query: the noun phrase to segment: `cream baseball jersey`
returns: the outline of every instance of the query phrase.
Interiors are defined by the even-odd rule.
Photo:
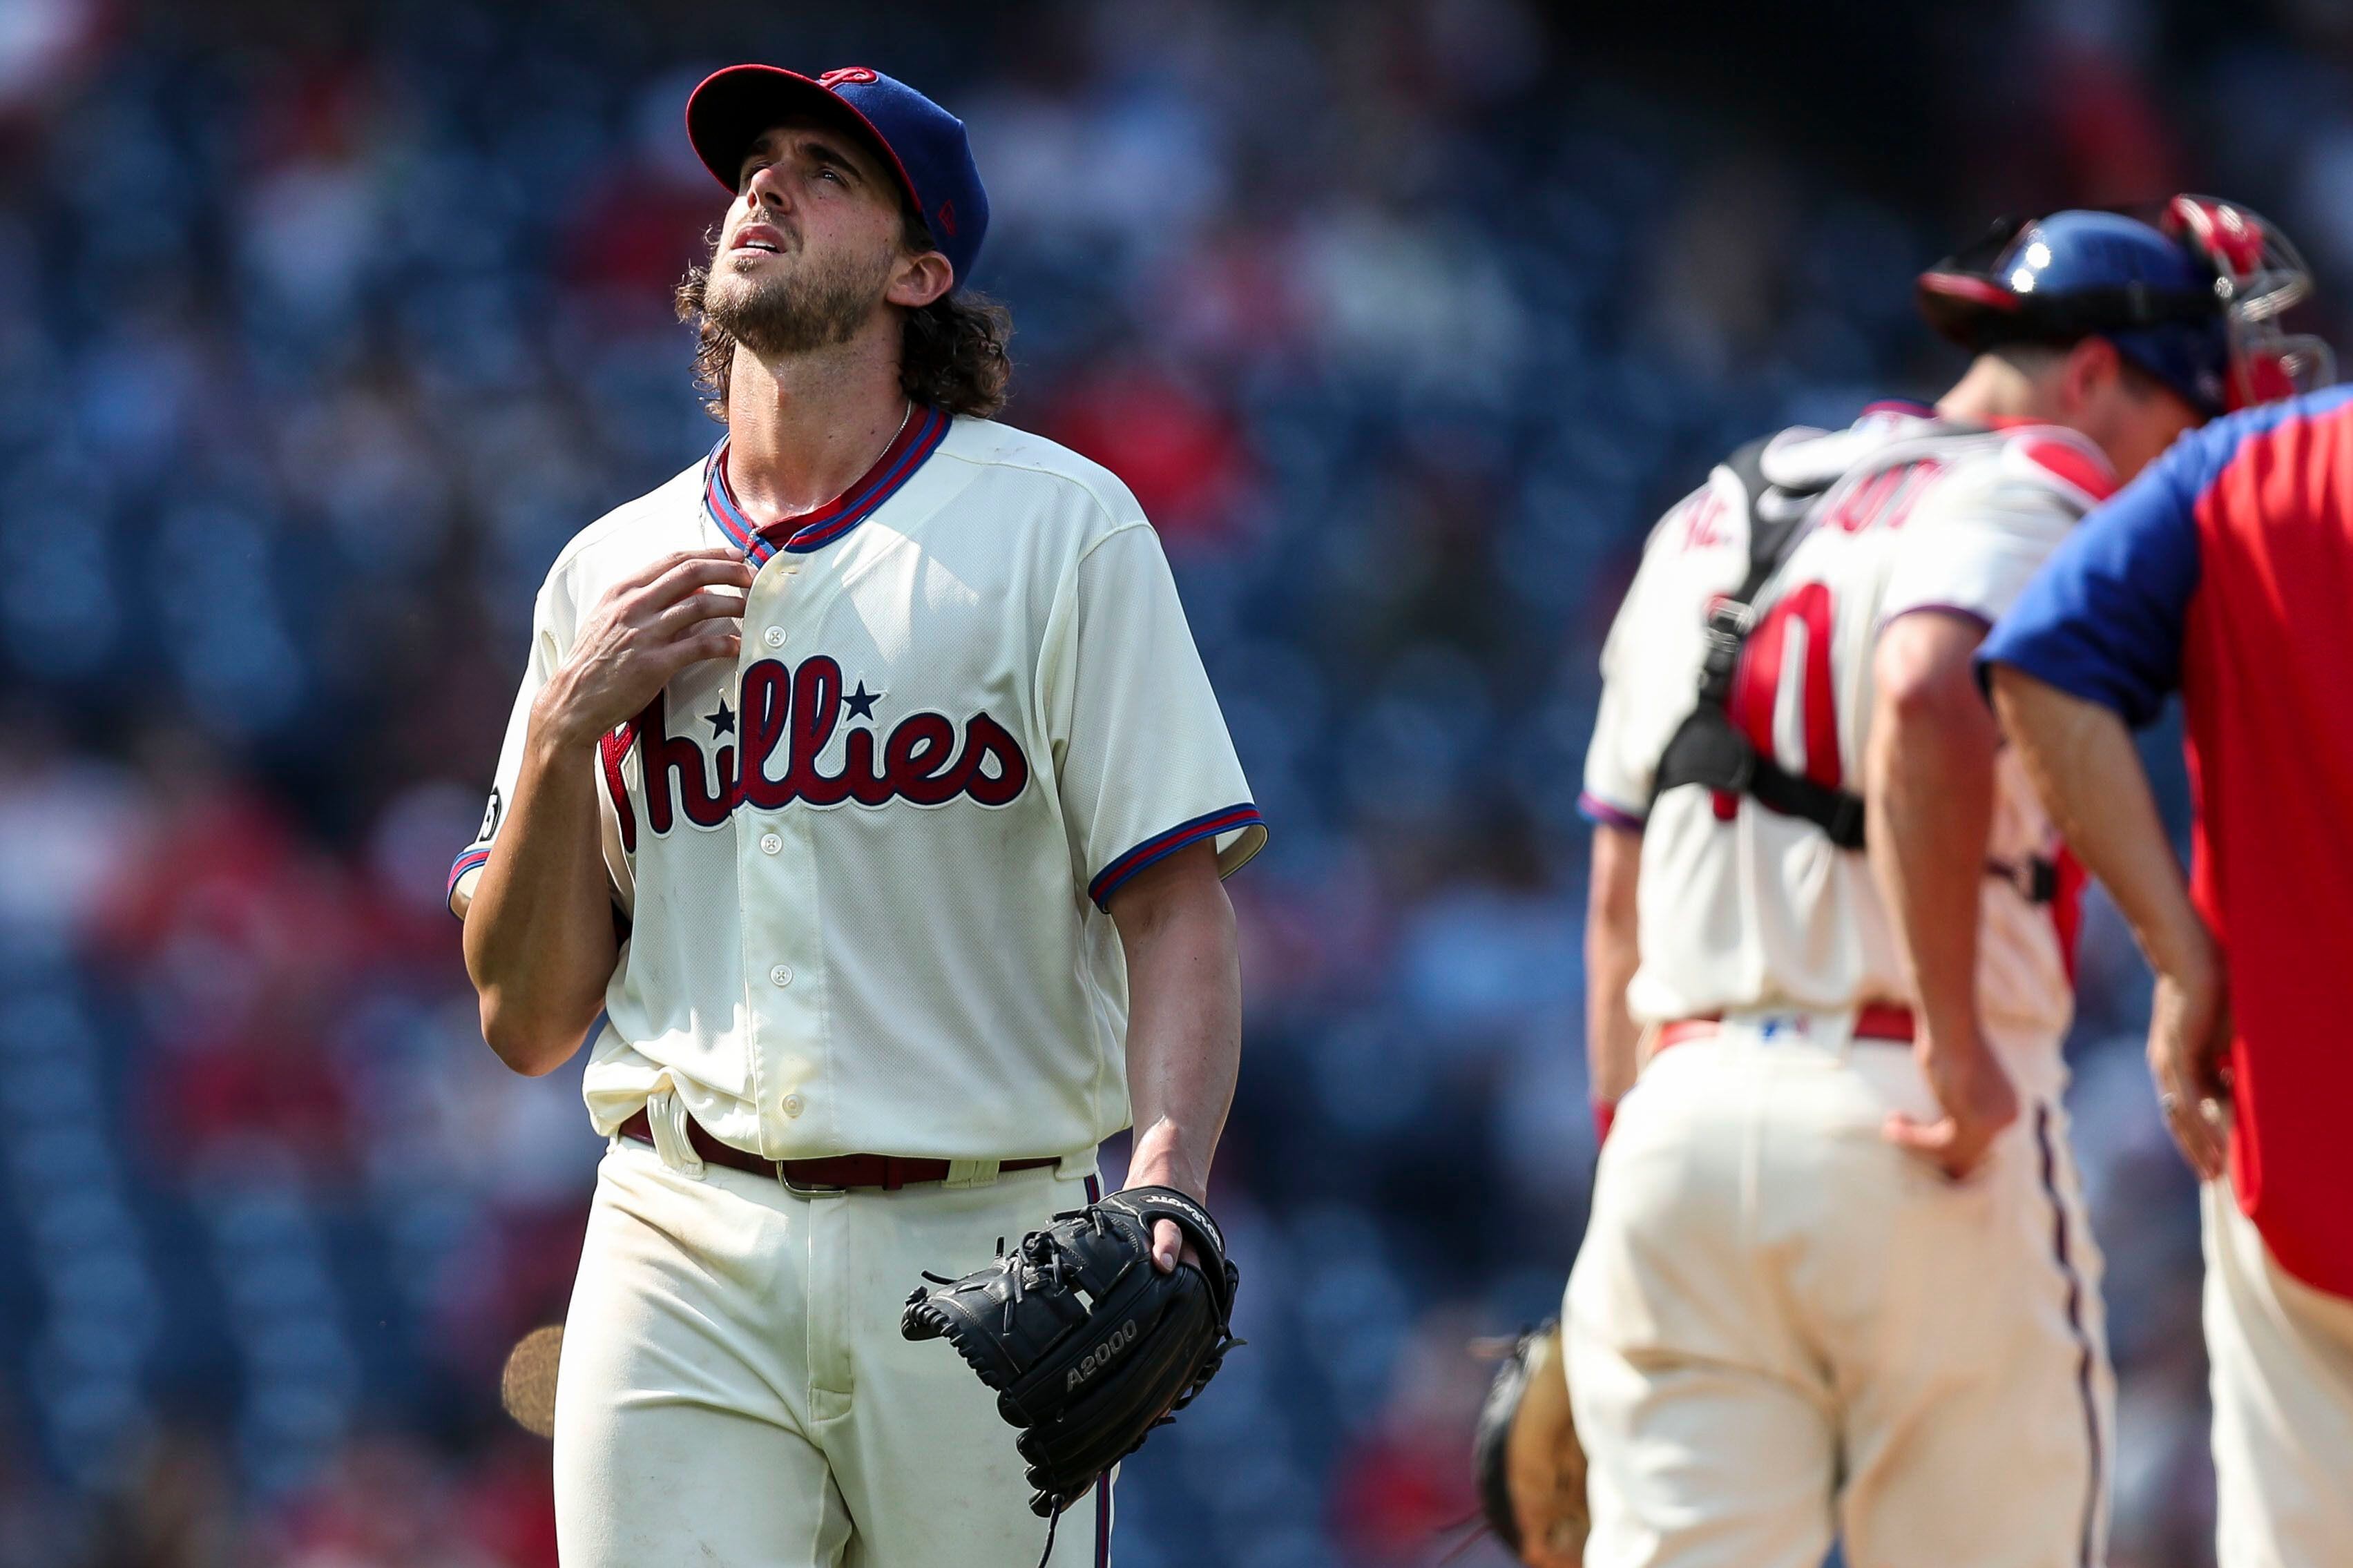
[[[1658,524],[1603,648],[1603,690],[1587,763],[1583,805],[1589,818],[1642,828],[1639,903],[1640,964],[1628,1000],[1638,1021],[1665,1021],[1756,1007],[1831,1010],[1907,998],[1895,931],[1863,853],[1840,849],[1813,824],[1694,785],[1651,795],[1658,758],[1695,701],[1708,605],[1738,587],[1747,571],[1746,503],[1736,477],[1723,468]],[[1758,616],[1735,679],[1730,714],[1760,750],[1793,773],[1860,794],[1873,702],[1873,657],[1880,630],[1895,616],[1929,609],[1994,622],[2076,521],[2115,485],[2105,458],[2086,439],[2058,427],[2012,424],[1996,429],[1944,422],[1916,405],[1877,405],[1844,431],[1785,431],[1764,453],[1765,477],[1800,489],[1827,481],[1800,537],[1755,602]],[[2055,1047],[2071,1017],[2072,887],[2048,904],[2030,900],[2027,879],[2034,858],[2058,859],[2060,846],[2013,751],[2000,754],[1980,934],[1980,1009],[1986,1029],[2031,1089],[2056,1090],[2060,1070]]]
[[[763,532],[734,503],[723,441],[705,461],[584,530],[558,557],[537,600],[531,653],[480,836],[452,868],[451,906],[462,916],[516,781],[532,700],[568,654],[575,630],[616,580],[671,552],[730,544],[755,563],[738,659],[692,666],[579,764],[596,773],[613,895],[628,923],[585,1081],[593,1123],[606,1133],[665,1089],[718,1138],[779,1160],[857,1152],[983,1160],[1075,1154],[1127,1125],[1124,963],[1107,901],[1138,870],[1187,845],[1211,840],[1224,873],[1254,855],[1265,837],[1153,528],[1113,475],[1050,442],[992,422],[917,408],[875,468],[832,505]]]

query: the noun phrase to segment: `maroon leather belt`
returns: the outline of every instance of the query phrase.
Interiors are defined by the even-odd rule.
[[[1891,1043],[1909,1043],[1915,1038],[1915,1022],[1911,1009],[1884,1004],[1869,1004],[1859,1009],[1852,1035],[1855,1039]],[[1713,1016],[1672,1021],[1662,1026],[1652,1047],[1652,1055],[1687,1040],[1712,1037],[1718,1031],[1720,1017]]]
[[[706,1162],[766,1177],[797,1188],[878,1188],[892,1192],[908,1185],[944,1181],[950,1175],[951,1163],[945,1159],[901,1157],[865,1153],[775,1162],[720,1141],[690,1117],[685,1120],[689,1141],[697,1154]],[[620,1124],[619,1135],[650,1145],[654,1141],[648,1114],[642,1109]],[[1002,1173],[1058,1164],[1055,1157],[1002,1161],[997,1168]]]

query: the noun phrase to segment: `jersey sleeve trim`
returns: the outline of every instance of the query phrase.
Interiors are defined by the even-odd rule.
[[[1173,853],[1204,838],[1239,835],[1238,844],[1219,858],[1219,876],[1229,876],[1261,848],[1267,836],[1263,819],[1254,803],[1243,802],[1189,820],[1146,839],[1111,861],[1089,882],[1088,895],[1099,907],[1107,910],[1109,898],[1134,875]]]
[[[447,897],[453,916],[463,917],[456,903],[461,883],[486,865],[491,853],[490,846],[472,847],[460,853],[454,861],[448,877]]]
[[[1616,827],[1639,832],[1646,826],[1646,816],[1618,805],[1587,789],[1579,795],[1577,805],[1579,815],[1593,825]]]

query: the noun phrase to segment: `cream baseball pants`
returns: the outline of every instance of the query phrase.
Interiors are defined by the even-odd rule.
[[[2353,1563],[2353,1300],[2306,1285],[2282,1268],[2237,1203],[2228,1178],[2207,1184],[2201,1196],[2206,1269],[2203,1307],[2214,1416],[2212,1445],[2218,1483],[2217,1555],[2221,1568],[2305,1568]]]
[[[924,1568],[949,1563],[981,1568],[1032,1568],[1046,1541],[1047,1522],[1032,1514],[1015,1438],[987,1391],[949,1345],[902,1340],[900,1311],[924,1270],[958,1277],[1089,1197],[1093,1179],[1044,1166],[958,1190],[934,1184],[807,1196],[768,1179],[715,1165],[673,1164],[649,1146],[623,1139],[603,1159],[566,1326],[555,1401],[554,1484],[560,1560],[565,1568]],[[1112,1519],[1107,1483],[1065,1512],[1050,1562],[1059,1568],[1107,1563]]]
[[[1882,1138],[1891,1110],[1931,1119],[1933,1102],[1906,1045],[1865,1041],[1828,1047],[1730,1022],[1720,1032],[1661,1051],[1620,1106],[1599,1165],[1590,1222],[1566,1294],[1567,1370],[1577,1426],[1590,1456],[1588,1568],[1818,1568],[1836,1533],[1852,1568],[2083,1568],[2104,1562],[2114,1396],[2098,1291],[2100,1259],[2086,1226],[2060,1109],[2030,1101],[1977,1172],[1957,1184]]]

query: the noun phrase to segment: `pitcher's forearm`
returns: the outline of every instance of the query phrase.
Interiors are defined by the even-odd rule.
[[[479,993],[485,1039],[509,1067],[530,1075],[552,1070],[573,1053],[600,1007],[617,957],[607,873],[603,862],[592,759],[536,713],[515,797],[467,911],[463,944],[469,973]]]
[[[1239,964],[1233,911],[1217,878],[1214,856],[1202,845],[1149,870],[1115,900],[1114,914],[1126,953],[1131,1000],[1127,1072],[1134,1130],[1130,1182],[1170,1185],[1206,1201],[1210,1168],[1232,1100],[1239,1071],[1241,1017]]]
[[[617,956],[597,815],[595,749],[600,737],[638,712],[683,670],[706,660],[736,658],[741,653],[740,618],[756,568],[731,547],[710,547],[666,555],[621,578],[605,592],[533,703],[525,750],[506,822],[496,838],[467,915],[464,944],[469,972],[480,995],[484,1038],[508,1065],[526,1074],[549,1071],[573,1054],[600,1005]]]
[[[1128,1072],[1135,1131],[1131,1166],[1205,1201],[1214,1156],[1232,1102],[1239,1073],[1240,1017],[1238,970],[1229,916],[1222,927],[1206,916],[1179,917],[1152,945],[1147,970],[1166,965],[1166,977],[1141,987],[1130,1036]]]

